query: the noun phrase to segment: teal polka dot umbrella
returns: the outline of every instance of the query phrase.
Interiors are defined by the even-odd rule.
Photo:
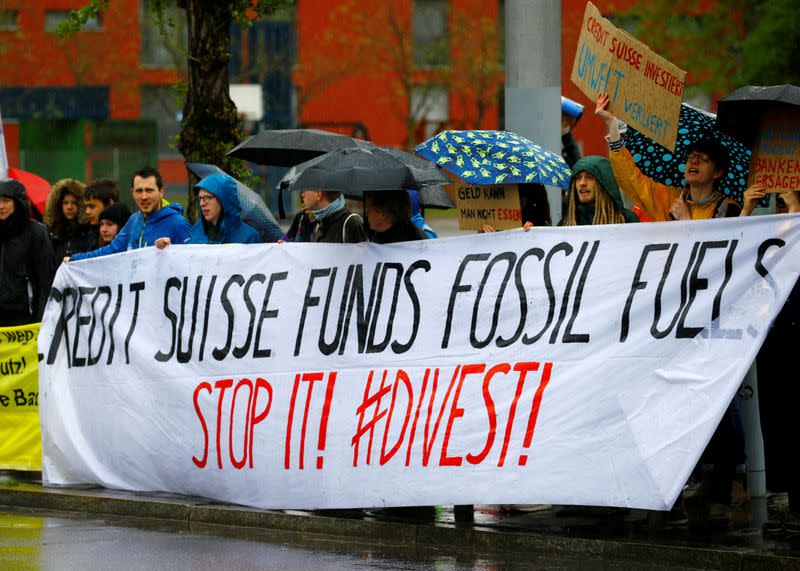
[[[571,172],[562,157],[512,132],[485,130],[447,130],[439,133],[416,147],[416,152],[469,183],[482,185],[501,184],[539,183],[564,189],[568,188]]]
[[[741,204],[748,176],[751,157],[751,151],[736,139],[718,130],[715,126],[715,115],[698,109],[684,103],[681,107],[679,119],[676,149],[672,152],[629,126],[624,137],[625,143],[639,169],[649,178],[670,186],[681,187],[685,186],[685,160],[687,149],[694,141],[707,138],[718,140],[728,154],[729,166],[718,186],[720,191]]]

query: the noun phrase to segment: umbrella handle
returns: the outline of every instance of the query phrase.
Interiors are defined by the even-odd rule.
[[[282,220],[286,218],[285,208],[283,202],[283,188],[279,186],[278,193],[278,206],[279,216]]]

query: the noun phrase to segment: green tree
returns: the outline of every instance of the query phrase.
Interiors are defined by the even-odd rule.
[[[230,26],[234,20],[248,26],[258,18],[270,15],[292,4],[293,0],[146,0],[148,9],[155,15],[162,35],[168,36],[174,25],[168,15],[168,8],[175,5],[185,12],[188,32],[188,47],[187,54],[188,68],[181,131],[177,141],[177,147],[187,161],[217,164],[235,176],[246,176],[242,161],[226,158],[226,152],[241,140],[242,134],[236,108],[229,95]],[[87,21],[108,8],[111,0],[89,0],[85,6],[73,11],[59,29],[61,35],[66,36],[80,30]],[[194,194],[189,187],[187,212],[192,216],[196,211]]]
[[[609,10],[616,15],[610,18],[670,61],[688,72],[691,86],[686,88],[722,95],[745,84],[766,85],[789,83],[798,84],[800,79],[800,56],[795,47],[800,41],[800,13],[797,9],[796,0],[732,0],[710,3],[697,0],[652,0],[637,3],[627,10]]]

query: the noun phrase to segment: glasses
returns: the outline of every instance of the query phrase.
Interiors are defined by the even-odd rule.
[[[689,161],[695,160],[700,163],[707,163],[711,161],[710,157],[704,153],[694,152],[690,152],[686,158],[686,162],[691,162]]]
[[[202,195],[198,196],[198,202],[201,204],[206,204],[211,202],[217,198],[213,195]]]

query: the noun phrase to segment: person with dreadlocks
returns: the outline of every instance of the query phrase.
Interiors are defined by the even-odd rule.
[[[624,208],[619,187],[613,173],[610,161],[606,158],[598,156],[587,156],[577,161],[573,167],[569,190],[569,196],[567,212],[559,225],[566,226],[612,224],[639,222],[638,217],[631,211]]]

